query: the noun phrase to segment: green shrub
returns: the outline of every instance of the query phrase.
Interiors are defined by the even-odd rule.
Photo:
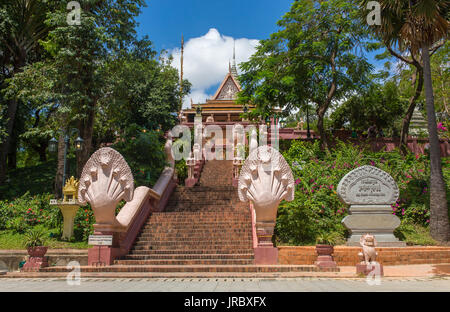
[[[95,219],[94,214],[90,205],[84,207],[80,207],[75,217],[74,224],[74,236],[76,241],[87,241],[90,235],[94,233],[93,226],[94,222],[95,224]],[[124,205],[119,205],[122,206]]]
[[[416,224],[410,223],[404,221],[394,232],[395,236],[406,243],[408,245],[438,245],[439,243],[432,238],[427,227]]]
[[[176,161],[175,167],[179,183],[179,184],[184,185],[184,182],[188,175],[187,167],[186,165],[186,161],[183,159],[177,162]]]
[[[42,225],[47,228],[56,228],[62,221],[62,216],[58,207],[54,206],[50,206],[49,202],[53,195],[49,194],[43,194],[31,196],[28,192],[23,195],[10,201],[6,200],[0,202],[0,230],[7,229],[22,233],[29,228],[38,225]]]
[[[45,246],[46,242],[46,240],[45,233],[43,229],[39,227],[36,227],[36,228],[28,230],[25,236],[23,244],[24,242],[24,247],[27,248],[41,246]]]
[[[348,207],[339,200],[335,188],[346,173],[362,165],[371,165],[379,168],[389,173],[398,184],[400,193],[398,201],[392,205],[392,213],[398,216],[404,224],[414,224],[426,229],[429,222],[429,196],[428,192],[429,160],[426,156],[417,156],[410,154],[404,157],[396,150],[389,152],[372,152],[366,148],[340,142],[328,153],[321,151],[318,140],[314,143],[294,140],[291,145],[290,149],[283,153],[286,160],[291,166],[294,175],[295,185],[295,199],[291,202],[283,201],[279,207],[275,235],[277,244],[302,245],[310,245],[315,243],[316,237],[322,233],[333,233],[343,242],[348,233],[341,222],[348,212]],[[449,159],[443,159],[444,176],[447,182],[447,192],[450,186]]]

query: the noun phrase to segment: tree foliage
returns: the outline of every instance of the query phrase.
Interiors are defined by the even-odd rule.
[[[399,126],[397,122],[403,115],[407,102],[400,97],[398,87],[395,81],[391,80],[384,84],[374,83],[366,90],[350,97],[331,114],[334,128],[341,128],[348,123],[350,129],[364,131],[374,125],[380,130],[383,129],[384,134],[388,136],[398,136],[398,130]]]
[[[292,5],[291,9],[278,23],[280,30],[261,42],[256,51],[249,61],[240,65],[244,72],[240,78],[243,90],[239,98],[240,103],[251,102],[257,105],[257,110],[252,114],[267,115],[275,108],[280,107],[287,116],[295,108],[303,108],[305,104],[311,103],[315,105],[318,118],[318,129],[324,146],[328,146],[324,125],[325,114],[332,103],[350,95],[368,82],[367,75],[372,68],[361,53],[367,47],[368,35],[365,27],[357,17],[359,13],[359,8],[354,1],[329,0],[327,1],[295,1]]]

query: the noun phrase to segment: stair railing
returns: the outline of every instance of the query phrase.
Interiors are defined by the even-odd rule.
[[[161,174],[153,189],[143,186],[133,189],[133,178],[130,170],[126,162],[118,152],[110,148],[102,148],[95,152],[86,164],[80,179],[79,198],[82,203],[89,202],[93,208],[96,221],[94,225],[94,236],[112,236],[112,244],[106,245],[96,245],[88,250],[88,265],[111,265],[114,260],[128,254],[133,245],[138,234],[151,213],[163,211],[176,185],[174,177],[174,158],[172,152],[172,137],[169,132],[165,146],[165,150],[168,163]],[[117,204],[122,200],[128,201],[115,217],[115,211]]]

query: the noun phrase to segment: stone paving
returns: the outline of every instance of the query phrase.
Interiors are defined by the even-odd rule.
[[[65,279],[34,278],[30,279],[21,278],[7,279],[0,279],[0,292],[100,292],[223,292],[333,292],[337,291],[350,292],[450,292],[450,277],[437,277],[427,278],[382,278],[379,285],[369,285],[364,278],[346,279],[312,278],[266,279],[247,278],[243,279],[222,278],[200,279],[137,279],[85,278],[81,279],[80,285],[69,285]]]

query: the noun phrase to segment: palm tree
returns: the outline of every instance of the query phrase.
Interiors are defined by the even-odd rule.
[[[435,0],[379,0],[381,7],[381,26],[372,26],[374,30],[383,40],[388,47],[397,46],[401,50],[409,50],[412,56],[421,54],[423,65],[423,78],[425,89],[426,106],[428,121],[428,127],[430,147],[430,232],[433,238],[440,241],[448,241],[450,237],[450,228],[446,195],[446,189],[441,166],[440,145],[437,131],[430,63],[430,50],[435,51],[438,45],[448,37],[448,2]],[[361,5],[366,8],[368,1],[364,0]]]

